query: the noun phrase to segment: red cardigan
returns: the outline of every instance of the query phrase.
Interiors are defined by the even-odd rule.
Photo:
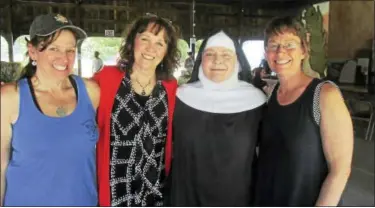
[[[99,206],[111,206],[110,201],[110,173],[109,169],[110,167],[109,163],[110,159],[110,117],[112,110],[115,96],[119,88],[122,79],[125,73],[121,71],[115,66],[105,66],[102,70],[94,75],[94,79],[98,82],[101,91],[100,102],[98,110],[97,120],[99,129],[99,139],[97,145],[97,172],[98,182]],[[162,83],[166,90],[168,101],[168,112],[169,120],[168,118],[167,136],[165,150],[165,170],[167,175],[169,174],[171,162],[172,150],[172,121],[175,103],[177,84],[176,79],[171,81],[163,81]]]

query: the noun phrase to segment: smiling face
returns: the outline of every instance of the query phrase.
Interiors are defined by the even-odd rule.
[[[276,35],[271,36],[268,40],[265,51],[265,56],[270,68],[279,75],[283,75],[292,74],[299,72],[301,72],[302,62],[305,57],[306,59],[306,53],[300,38],[292,33],[288,32],[284,32]]]
[[[29,55],[31,59],[37,61],[37,71],[45,75],[60,79],[68,76],[72,72],[76,54],[76,38],[72,32],[68,30],[62,30],[58,35],[57,33],[57,38],[48,45],[44,50],[40,51],[43,47],[43,43],[37,44],[39,45],[35,47],[29,43],[28,48]]]
[[[149,24],[145,31],[136,35],[134,46],[134,65],[139,68],[144,69],[150,69],[155,70],[160,63],[163,59],[166,54],[168,46],[165,39],[165,29],[160,30],[156,35],[153,30],[157,28],[153,24]]]
[[[226,80],[231,76],[234,71],[235,64],[237,60],[237,57],[234,51],[224,47],[211,47],[204,50],[202,58],[202,66],[204,75],[210,80],[214,82],[219,83]]]

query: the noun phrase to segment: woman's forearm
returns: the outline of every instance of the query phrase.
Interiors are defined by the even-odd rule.
[[[329,173],[324,182],[320,191],[320,193],[318,199],[316,203],[316,206],[337,206],[340,200],[350,175],[350,170],[346,171],[337,173],[333,173],[333,172]]]
[[[1,191],[0,202],[0,206],[3,206],[5,191],[5,168],[3,169],[2,167],[1,172],[1,182],[0,180],[1,186]]]

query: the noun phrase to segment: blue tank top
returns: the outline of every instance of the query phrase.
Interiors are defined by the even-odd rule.
[[[38,110],[33,100],[27,79],[23,79],[18,82],[20,98],[19,118],[12,127],[11,152],[11,158],[6,173],[6,188],[4,202],[4,206],[97,206],[96,168],[95,157],[95,146],[98,139],[98,132],[95,120],[95,111],[90,100],[83,80],[79,77],[73,76],[77,86],[78,98],[75,110],[69,115],[65,117],[49,117]]]

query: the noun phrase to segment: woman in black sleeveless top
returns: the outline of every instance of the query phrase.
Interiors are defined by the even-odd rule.
[[[271,69],[276,72],[279,80],[269,99],[264,118],[259,145],[259,157],[256,177],[255,206],[338,206],[350,173],[353,147],[353,131],[351,119],[340,92],[334,84],[325,82],[306,76],[302,71],[302,61],[309,56],[309,48],[303,28],[299,22],[290,17],[272,19],[265,31],[265,45],[266,57]]]

